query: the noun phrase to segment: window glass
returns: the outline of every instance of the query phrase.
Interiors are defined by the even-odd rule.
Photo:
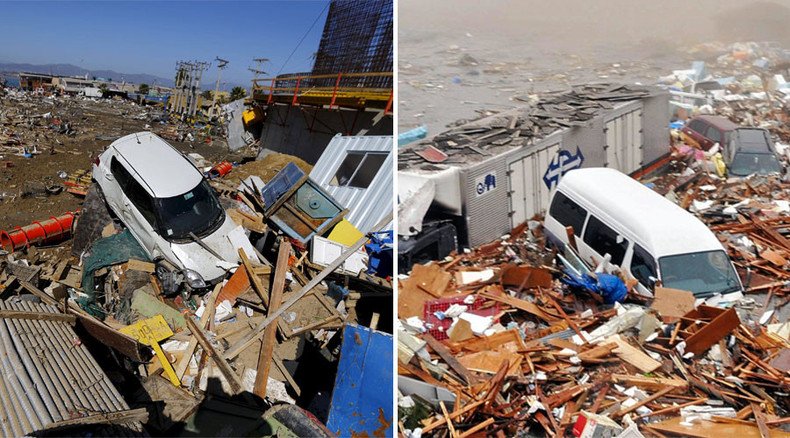
[[[720,249],[706,252],[661,257],[659,263],[661,270],[662,283],[667,287],[675,288],[690,291],[696,295],[705,296],[717,293],[727,293],[739,290],[740,286],[736,273],[726,253]]]
[[[689,124],[689,128],[694,131],[699,133],[703,133],[705,131],[706,125],[702,120],[694,120]]]
[[[151,197],[146,191],[118,160],[113,156],[111,160],[111,172],[126,196],[142,215],[150,225],[155,226],[155,217],[153,201]]]
[[[714,142],[717,142],[721,144],[722,141],[722,137],[720,131],[716,128],[712,126],[707,129],[706,137]]]
[[[214,191],[207,181],[203,180],[194,188],[188,192],[177,196],[166,198],[157,198],[157,210],[160,226],[160,232],[167,240],[179,240],[189,238],[190,231],[201,238],[212,231],[224,218],[224,212]]]
[[[367,188],[375,177],[387,157],[387,153],[356,151],[348,153],[338,169],[333,179],[329,184],[340,186],[344,186],[360,188]]]
[[[650,277],[657,278],[656,269],[656,263],[654,259],[647,251],[637,244],[635,244],[633,248],[633,252],[631,260],[631,265],[630,269],[631,273],[641,284],[647,288],[651,287]]]
[[[581,236],[582,229],[587,215],[587,211],[562,193],[558,191],[555,195],[549,210],[550,215],[556,219],[561,224],[565,226],[573,226],[575,236]]]
[[[608,253],[611,257],[611,263],[618,265],[622,263],[628,245],[628,241],[624,237],[620,243],[617,242],[617,233],[594,216],[591,215],[584,234],[584,242],[603,257]]]
[[[355,176],[351,180],[348,185],[353,187],[362,188],[366,188],[369,186],[383,164],[387,157],[387,154],[379,153],[368,153],[365,157],[358,169]]]

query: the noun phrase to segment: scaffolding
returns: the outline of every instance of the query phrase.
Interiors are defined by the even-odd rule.
[[[329,75],[336,75],[340,72],[355,73],[393,72],[393,0],[333,0],[330,5],[322,36],[311,74],[312,76]],[[392,76],[366,76],[359,86],[365,88],[392,88]],[[309,85],[317,87],[333,87],[333,77],[322,80],[317,79]]]

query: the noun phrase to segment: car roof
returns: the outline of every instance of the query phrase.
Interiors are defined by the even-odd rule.
[[[584,168],[571,171],[561,178],[558,189],[578,202],[604,222],[609,222],[610,226],[617,224],[624,232],[624,237],[635,241],[657,258],[670,255],[717,250],[723,250],[723,246],[709,228],[693,215],[634,179],[614,169],[606,168]]]
[[[720,116],[706,115],[700,115],[693,118],[692,121],[696,119],[702,120],[709,124],[714,126],[718,128],[723,131],[731,131],[737,129],[738,125],[734,123],[725,117]]]
[[[772,152],[770,144],[770,135],[767,130],[760,128],[750,128],[746,127],[735,130],[735,136],[732,141],[736,141],[735,145],[737,149],[736,152],[746,151],[747,152],[755,152],[768,153]]]
[[[196,187],[204,177],[197,168],[177,150],[161,138],[150,132],[140,132],[121,137],[109,146],[123,158],[130,171],[135,174],[153,197],[160,198],[166,198],[181,195]]]

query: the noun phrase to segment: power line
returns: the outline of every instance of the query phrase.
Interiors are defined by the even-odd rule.
[[[287,64],[287,63],[291,58],[313,28],[318,21],[331,4],[331,1],[328,1],[326,5],[318,15],[313,22],[310,27],[305,33],[300,40],[281,67],[278,71],[276,75],[277,76],[279,75]]]

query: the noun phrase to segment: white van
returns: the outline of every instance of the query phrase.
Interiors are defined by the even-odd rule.
[[[609,253],[611,263],[619,266],[639,282],[635,289],[642,295],[652,296],[650,291],[658,279],[664,287],[692,291],[697,298],[742,291],[743,287],[731,261],[722,245],[708,227],[691,214],[623,173],[610,168],[588,168],[574,170],[563,176],[551,200],[544,224],[550,242],[560,247],[568,243],[567,227],[572,226],[579,254],[584,261],[599,263]]]

